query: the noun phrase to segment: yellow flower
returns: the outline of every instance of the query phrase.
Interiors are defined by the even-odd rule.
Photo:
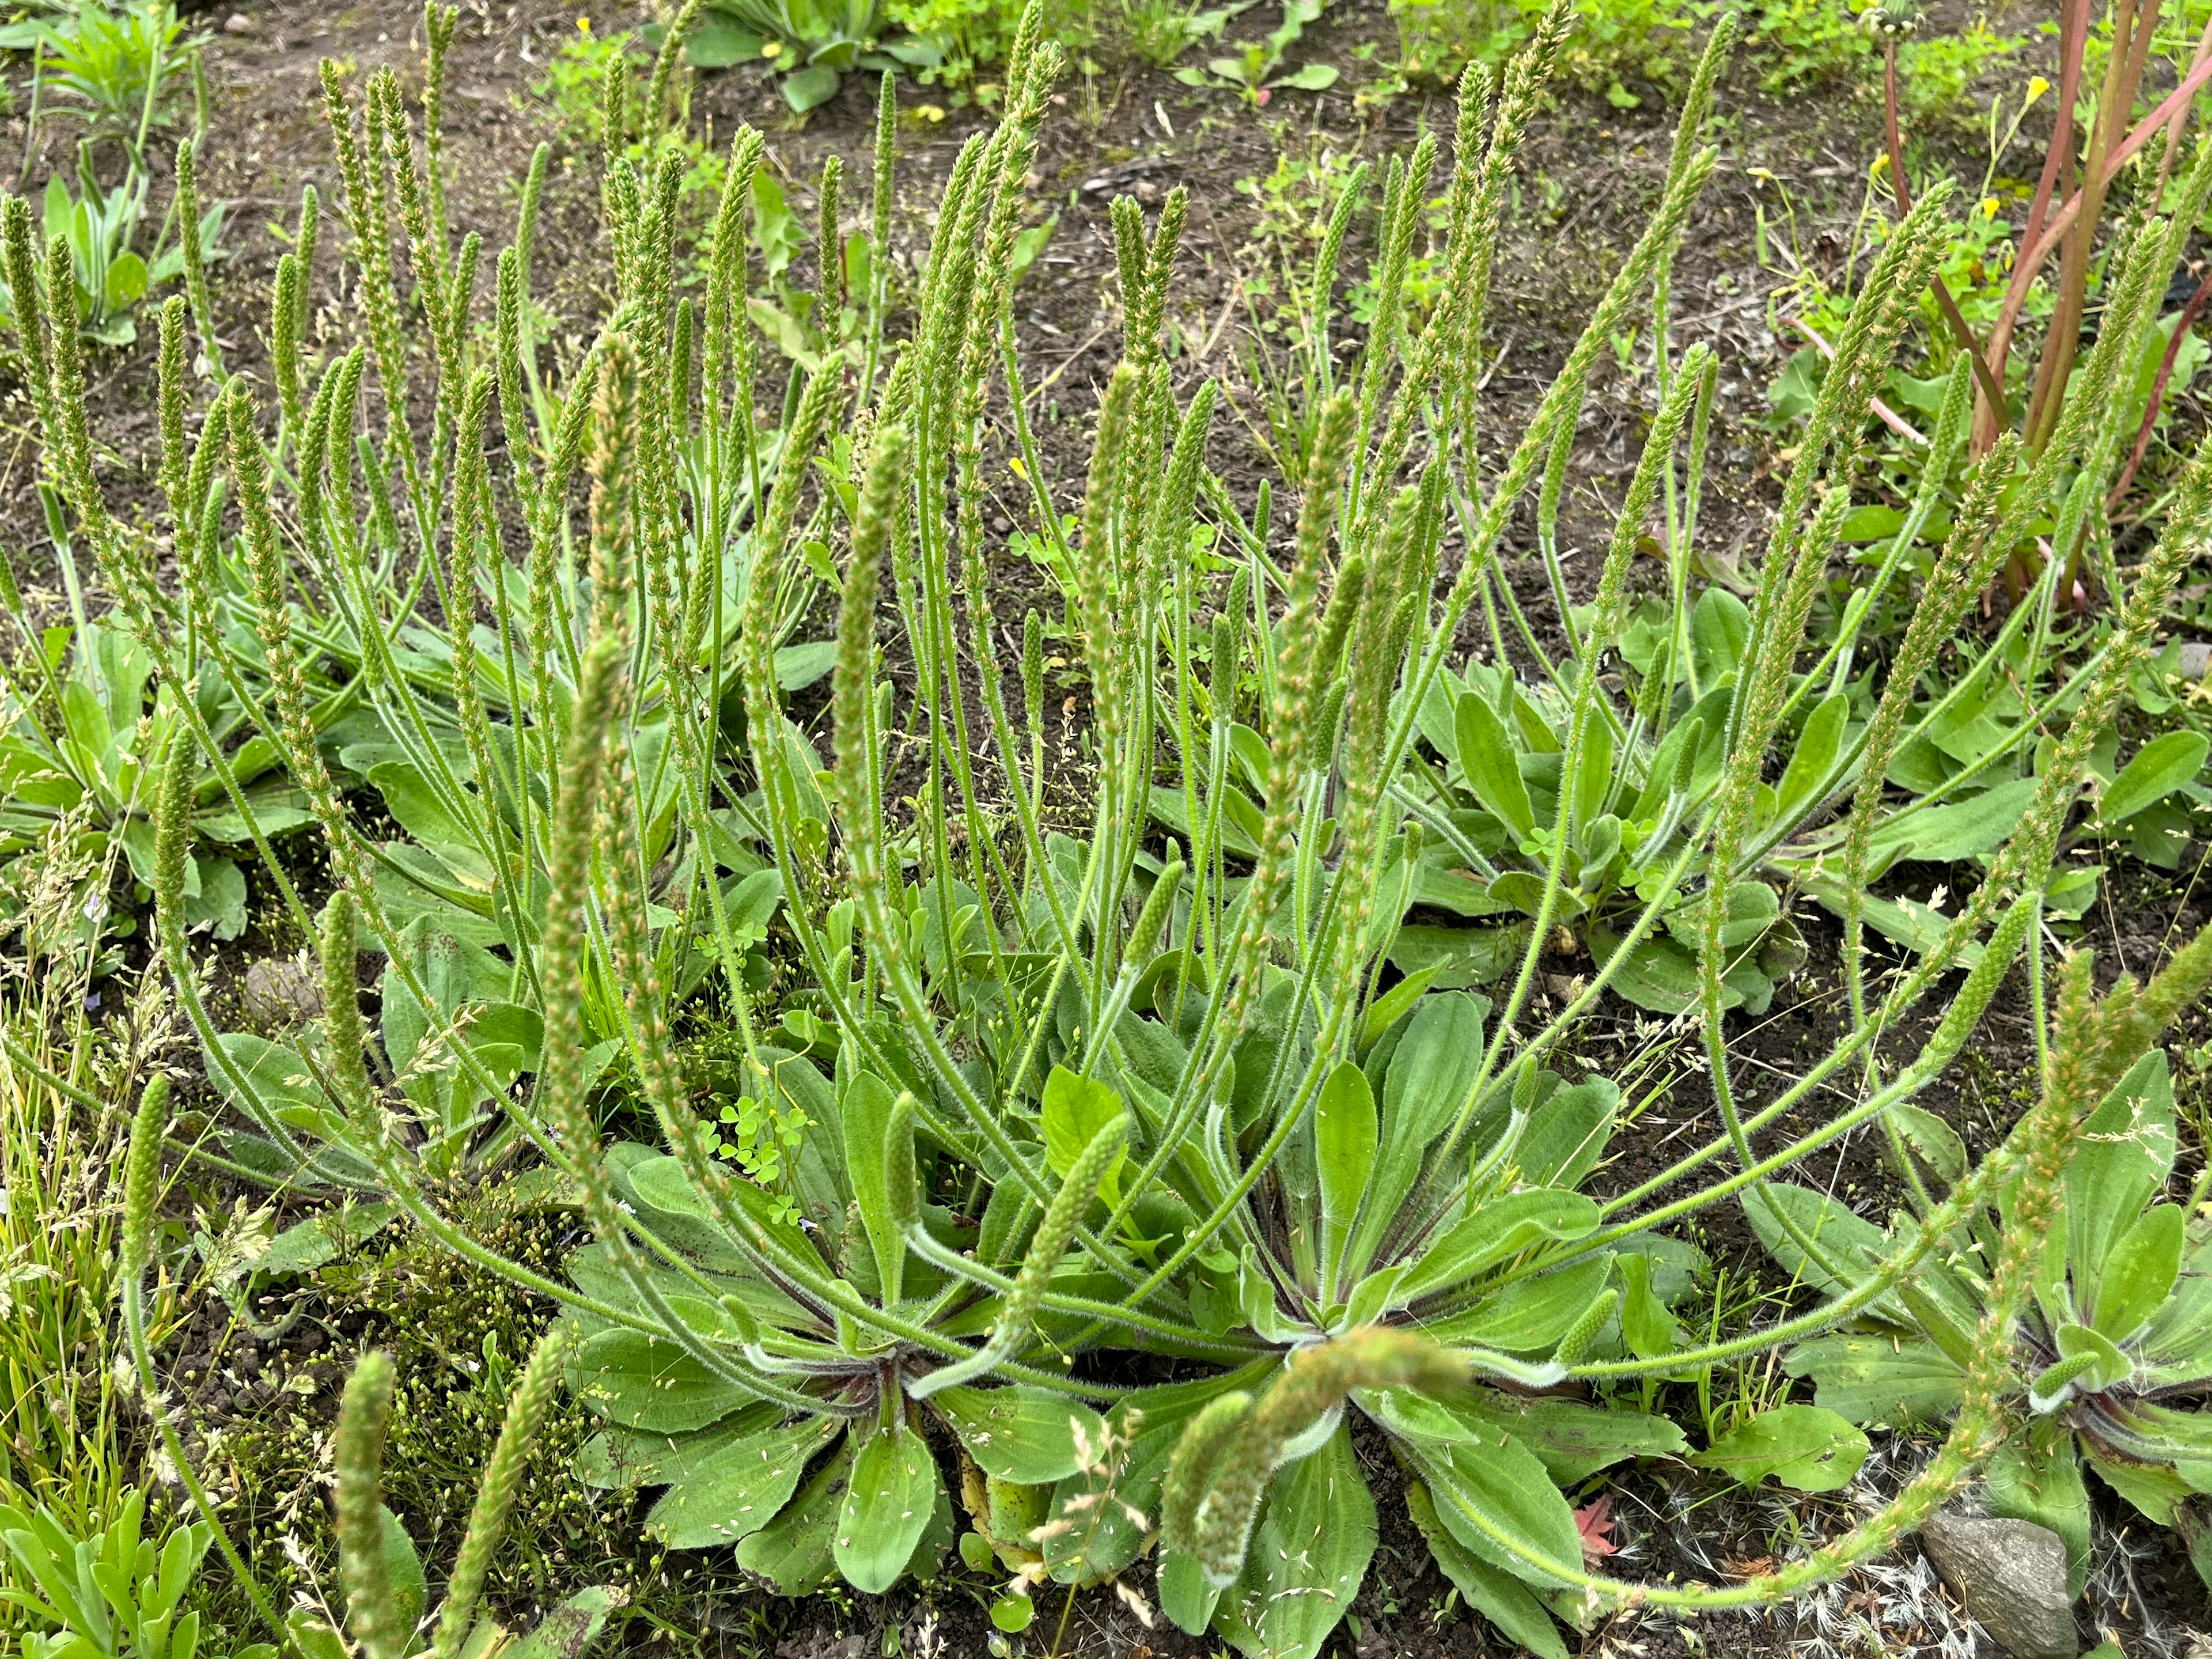
[[[773,40],[763,41],[761,50],[763,57],[773,58],[780,55],[782,50],[781,43]]]
[[[580,15],[576,19],[576,27],[580,34],[588,38],[592,32],[592,25],[588,15]]]
[[[2040,76],[2032,76],[2027,85],[2026,102],[2022,109],[2034,104],[2050,88],[2051,83]]]
[[[1875,155],[1869,168],[1869,179],[1879,179],[1887,169],[1890,159],[1885,151]]]
[[[1984,198],[1980,204],[1980,207],[1985,220],[1994,220],[2000,204],[1997,198],[1994,196]]]
[[[914,112],[915,118],[933,124],[942,123],[946,118],[946,112],[941,107],[929,103],[915,106]]]

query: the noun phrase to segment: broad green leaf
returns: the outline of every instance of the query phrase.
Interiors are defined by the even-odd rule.
[[[1496,1348],[1509,1352],[1539,1352],[1554,1346],[1603,1289],[1611,1275],[1613,1259],[1610,1253],[1559,1269],[1513,1283],[1464,1314],[1428,1322],[1425,1332],[1437,1341]]]
[[[125,310],[144,295],[149,276],[145,264],[137,253],[127,250],[116,257],[107,269],[102,303],[110,313]]]
[[[1363,1054],[1419,1000],[1443,968],[1440,963],[1406,977],[1369,1006],[1363,1017],[1358,1050]]]
[[[2185,1217],[2177,1205],[2160,1204],[2145,1212],[2112,1248],[2104,1262],[2095,1297],[2093,1323],[2097,1330],[2114,1342],[2126,1342],[2148,1323],[2171,1293],[2179,1274],[2185,1239]]]
[[[1613,1409],[1565,1399],[1520,1397],[1499,1391],[1477,1389],[1449,1407],[1460,1415],[1478,1418],[1533,1450],[1555,1483],[1566,1489],[1575,1486],[1598,1471],[1630,1458],[1679,1455],[1687,1448],[1682,1431],[1665,1416],[1635,1409]]]
[[[1500,720],[1480,696],[1471,691],[1460,699],[1455,716],[1458,759],[1474,793],[1485,808],[1505,824],[1516,840],[1528,840],[1534,829],[1534,816],[1516,761],[1516,750]]]
[[[349,1201],[319,1212],[278,1235],[252,1265],[254,1273],[264,1275],[295,1275],[310,1272],[368,1241],[400,1215],[398,1205],[386,1202],[356,1203]]]
[[[310,1128],[319,1133],[337,1133],[343,1123],[315,1082],[307,1063],[292,1048],[249,1033],[223,1033],[216,1043],[243,1077],[245,1087],[258,1100],[261,1109],[271,1112],[295,1129]],[[255,1115],[255,1108],[222,1066],[210,1068],[222,1095],[250,1116]]]
[[[1430,1146],[1458,1114],[1482,1064],[1482,1022],[1491,1010],[1490,1000],[1456,990],[1421,999],[1382,1075],[1382,1110],[1374,1169],[1344,1273],[1349,1279],[1364,1273],[1419,1175]]]
[[[1055,1482],[1073,1474],[1079,1468],[1078,1431],[1095,1448],[1099,1446],[1104,1423],[1095,1411],[1074,1400],[1033,1385],[998,1388],[950,1387],[932,1396],[932,1403],[944,1412],[976,1464],[992,1476],[1028,1486]]]
[[[1850,693],[1839,690],[1822,700],[1808,717],[1777,791],[1778,822],[1788,823],[1814,800],[1813,792],[1825,781],[1840,750],[1850,709]]]
[[[1869,842],[1877,865],[1885,854],[1944,864],[1992,853],[2012,835],[2039,785],[2035,778],[2009,780],[1972,798],[1894,816],[1884,821],[1875,831]]]
[[[2177,1152],[2173,1093],[2168,1062],[2162,1050],[2154,1048],[2137,1062],[2083,1124],[2075,1139],[2066,1172],[2067,1258],[2077,1302],[2087,1307],[2096,1304],[2104,1262],[2114,1243],[2136,1219],[2166,1182]]]
[[[1335,66],[1323,64],[1309,64],[1291,75],[1279,79],[1270,83],[1275,87],[1306,90],[1322,90],[1335,85],[1340,72]]]
[[[1127,1109],[1120,1095],[1111,1087],[1096,1080],[1079,1078],[1063,1066],[1055,1066],[1048,1078],[1042,1101],[1042,1118],[1048,1163],[1054,1173],[1064,1177],[1096,1135]],[[1117,1157],[1114,1167],[1119,1169],[1122,1158]]]
[[[878,1430],[865,1439],[857,1453],[837,1523],[834,1554],[838,1569],[854,1587],[867,1594],[882,1594],[903,1573],[930,1522],[940,1480],[927,1445],[911,1426]]]
[[[1163,1553],[1157,1580],[1162,1610],[1176,1626],[1190,1635],[1203,1635],[1211,1625],[1219,1597],[1195,1557],[1177,1552]]]
[[[1558,1628],[1540,1601],[1522,1582],[1462,1546],[1439,1518],[1427,1486],[1418,1480],[1407,1481],[1406,1492],[1408,1511],[1428,1543],[1435,1560],[1469,1605],[1488,1620],[1507,1639],[1540,1656],[1540,1659],[1568,1659],[1568,1650]]]
[[[1411,1150],[1415,1163],[1458,1114],[1480,1068],[1484,1050],[1484,1023],[1491,1005],[1486,998],[1460,992],[1445,992],[1423,999],[1392,1056],[1382,1082],[1381,1121],[1386,1154],[1394,1158],[1402,1147]]]
[[[2097,816],[2102,824],[2118,824],[2147,809],[2197,777],[2212,747],[2204,736],[2189,730],[2168,732],[2143,745],[2102,793],[2097,805]]]
[[[699,1459],[678,1473],[647,1516],[646,1531],[674,1549],[703,1548],[733,1543],[766,1527],[790,1500],[811,1456],[840,1431],[841,1420],[826,1415],[739,1438]]]
[[[1323,1084],[1316,1109],[1314,1126],[1316,1165],[1323,1212],[1325,1282],[1333,1288],[1340,1261],[1375,1164],[1378,1133],[1376,1105],[1364,1074],[1354,1062],[1341,1061]]]
[[[595,1334],[570,1364],[570,1388],[589,1407],[608,1421],[625,1427],[668,1434],[700,1428],[728,1414],[754,1398],[750,1393],[712,1375],[672,1342],[627,1328],[615,1328]]]
[[[1528,1185],[1573,1189],[1596,1167],[1612,1136],[1618,1109],[1619,1089],[1610,1079],[1593,1077],[1577,1085],[1559,1089],[1530,1115],[1516,1153],[1522,1180]]]
[[[1243,1576],[1224,1595],[1215,1614],[1216,1626],[1249,1659],[1315,1659],[1352,1605],[1376,1548],[1377,1532],[1375,1506],[1346,1427],[1341,1423],[1320,1449],[1278,1473],[1254,1533]]]
[[[389,1583],[393,1607],[400,1628],[411,1629],[421,1620],[428,1601],[428,1583],[416,1548],[394,1513],[386,1505],[379,1504],[385,1571]]]
[[[840,83],[840,76],[836,69],[815,64],[796,70],[784,77],[781,83],[781,89],[787,103],[794,112],[802,114],[824,102],[836,94]]]
[[[740,1566],[767,1579],[779,1595],[794,1597],[811,1594],[830,1580],[836,1571],[835,1540],[854,1462],[852,1438],[849,1434],[836,1453],[808,1481],[802,1492],[767,1527],[739,1541],[736,1556]]]
[[[600,1431],[580,1449],[571,1468],[583,1484],[598,1490],[633,1490],[670,1484],[692,1468],[704,1464],[728,1445],[776,1428],[785,1419],[784,1408],[773,1401],[756,1401],[704,1430],[679,1435],[655,1434],[617,1428]]]
[[[744,27],[726,14],[710,9],[702,14],[685,41],[686,53],[694,67],[708,70],[723,69],[759,61],[764,40],[758,33]]]
[[[1617,1260],[1625,1290],[1619,1310],[1622,1336],[1631,1351],[1641,1359],[1661,1359],[1682,1346],[1680,1328],[1652,1287],[1650,1259],[1626,1247]]]
[[[185,931],[195,933],[204,927],[216,941],[231,941],[243,933],[246,918],[247,887],[242,872],[233,860],[217,855],[191,854],[191,862],[196,879],[188,884],[185,907]],[[131,838],[125,838],[126,849],[130,848]]]
[[[877,1267],[883,1304],[888,1308],[900,1300],[908,1242],[896,1218],[912,1206],[912,1194],[893,1195],[889,1185],[893,1161],[886,1150],[886,1133],[898,1096],[890,1085],[869,1072],[854,1075],[842,1098],[846,1169]]]
[[[1858,1424],[1891,1426],[1938,1420],[1956,1408],[1964,1382],[1960,1368],[1932,1344],[1917,1339],[1899,1340],[1887,1335],[1836,1335],[1816,1339],[1793,1348],[1784,1358],[1784,1370],[1793,1377],[1812,1376],[1816,1384],[1816,1403]]]
[[[1707,1450],[1692,1455],[1690,1462],[1726,1474],[1748,1486],[1771,1476],[1787,1487],[1807,1492],[1835,1491],[1847,1486],[1867,1458],[1870,1446],[1864,1433],[1837,1413],[1820,1407],[1790,1404],[1771,1408],[1722,1436]]]
[[[1741,1200],[1745,1214],[1759,1240],[1779,1265],[1813,1289],[1832,1296],[1847,1292],[1865,1279],[1887,1249],[1890,1242],[1881,1230],[1849,1210],[1838,1200],[1790,1182],[1762,1182]],[[1898,1317],[1893,1307],[1884,1302],[1875,1304]],[[1808,1256],[1801,1240],[1810,1243],[1815,1254]]]
[[[1415,1446],[1408,1450],[1413,1465],[1428,1486],[1437,1517],[1452,1537],[1475,1555],[1532,1584],[1544,1588],[1561,1582],[1555,1571],[1579,1571],[1582,1559],[1580,1536],[1569,1506],[1532,1449],[1486,1425],[1479,1440],[1443,1447]]]
[[[1738,672],[1751,635],[1751,612],[1738,598],[1717,585],[1702,592],[1692,610],[1691,628],[1692,654],[1702,681],[1711,684]]]
[[[1435,1289],[1464,1284],[1486,1269],[1542,1241],[1581,1238],[1595,1229],[1601,1217],[1595,1201],[1582,1194],[1557,1188],[1534,1188],[1481,1200],[1474,1212],[1453,1226],[1431,1245],[1412,1273],[1399,1285],[1400,1298],[1408,1300]]]

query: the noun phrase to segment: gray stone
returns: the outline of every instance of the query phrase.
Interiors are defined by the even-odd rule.
[[[2181,644],[2179,657],[2178,669],[2182,677],[2193,680],[2203,680],[2212,667],[2212,644],[2197,641],[2183,641]]]
[[[1960,1599],[1969,1614],[2015,1659],[2077,1659],[2081,1648],[2068,1585],[2066,1546],[2055,1532],[2028,1522],[1942,1513],[1923,1526],[1921,1536],[1943,1581]]]
[[[246,969],[240,988],[241,1009],[248,1026],[263,1032],[279,1030],[309,1020],[321,1012],[320,990],[314,973],[301,961],[268,957],[253,963]]]

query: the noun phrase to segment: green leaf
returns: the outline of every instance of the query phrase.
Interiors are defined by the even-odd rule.
[[[1664,1416],[1634,1409],[1613,1409],[1565,1399],[1547,1398],[1527,1399],[1497,1391],[1477,1389],[1451,1407],[1457,1414],[1479,1418],[1533,1450],[1553,1481],[1564,1488],[1575,1486],[1597,1472],[1629,1458],[1675,1455],[1686,1451],[1687,1442],[1680,1428]]]
[[[416,1548],[390,1507],[379,1504],[385,1567],[399,1628],[411,1630],[422,1619],[428,1600],[427,1579]]]
[[[1051,1484],[1073,1474],[1079,1468],[1078,1429],[1094,1448],[1100,1444],[1104,1423],[1094,1410],[1068,1397],[1030,1384],[987,1389],[956,1385],[939,1391],[931,1400],[950,1420],[974,1462],[989,1475],[1024,1485]]]
[[[1219,1597],[1195,1557],[1177,1552],[1163,1552],[1158,1571],[1158,1587],[1163,1613],[1180,1629],[1191,1635],[1202,1635],[1210,1626]]]
[[[1707,588],[1696,603],[1692,614],[1692,646],[1701,680],[1710,684],[1737,672],[1749,641],[1751,625],[1750,611],[1736,596],[1717,586]]]
[[[1650,1285],[1652,1262],[1648,1256],[1626,1249],[1617,1258],[1625,1292],[1619,1310],[1622,1335],[1631,1351],[1643,1360],[1661,1359],[1681,1346],[1680,1328]]]
[[[1790,823],[1802,809],[1813,804],[1814,793],[1826,779],[1842,745],[1850,708],[1850,693],[1838,690],[1821,701],[1808,718],[1778,789],[1778,822]]]
[[[1568,1651],[1557,1626],[1541,1602],[1524,1583],[1462,1546],[1440,1520],[1426,1485],[1415,1480],[1406,1486],[1408,1512],[1428,1542],[1432,1556],[1469,1606],[1482,1614],[1510,1641],[1536,1653],[1542,1659],[1568,1659]]]
[[[1055,1066],[1048,1078],[1042,1101],[1042,1118],[1048,1163],[1055,1174],[1064,1177],[1098,1132],[1126,1111],[1121,1095],[1104,1083],[1078,1077],[1063,1066]],[[1103,1183],[1109,1194],[1115,1190],[1115,1174],[1125,1161],[1126,1153],[1117,1155]]]
[[[396,1203],[346,1203],[318,1212],[280,1233],[252,1266],[256,1273],[267,1276],[307,1273],[368,1240],[401,1214]]]
[[[2096,1304],[2104,1263],[2116,1240],[2132,1225],[2165,1184],[2178,1149],[2171,1073],[2164,1051],[2154,1048],[2137,1062],[2083,1124],[2075,1139],[2066,1172],[2067,1258],[2076,1301],[2084,1307]]]
[[[1528,1185],[1572,1189],[1597,1166],[1611,1138],[1618,1110],[1619,1090],[1608,1079],[1591,1078],[1578,1085],[1558,1090],[1530,1115],[1516,1152],[1522,1181]]]
[[[1423,997],[1443,967],[1439,963],[1406,977],[1369,1006],[1363,1017],[1360,1035],[1355,1048],[1363,1054]]]
[[[2169,732],[2143,745],[2100,794],[2096,814],[2101,824],[2118,824],[2148,808],[2197,777],[2212,747],[2204,736],[2191,731]]]
[[[1534,1188],[1482,1200],[1476,1210],[1433,1243],[1398,1289],[1401,1301],[1409,1300],[1437,1287],[1463,1284],[1490,1267],[1543,1241],[1581,1238],[1596,1229],[1601,1215],[1595,1201],[1582,1194],[1558,1188]]]
[[[823,64],[813,64],[796,70],[783,78],[780,87],[787,105],[794,112],[804,113],[824,102],[836,94],[840,84],[840,76],[836,70]]]
[[[1355,1063],[1345,1060],[1336,1066],[1323,1085],[1316,1109],[1314,1127],[1316,1164],[1323,1214],[1325,1282],[1334,1287],[1337,1267],[1374,1165],[1377,1144],[1376,1109],[1365,1075]]]
[[[1783,1485],[1803,1492],[1831,1492],[1846,1486],[1865,1461],[1870,1448],[1865,1434],[1835,1412],[1820,1407],[1790,1404],[1771,1408],[1721,1437],[1705,1451],[1692,1455],[1688,1461],[1699,1467],[1716,1469],[1749,1486],[1771,1475]]]
[[[803,690],[820,680],[834,665],[836,647],[835,640],[807,641],[781,647],[775,653],[774,666],[778,689],[787,693]]]
[[[767,1579],[778,1594],[794,1597],[811,1594],[830,1580],[836,1571],[835,1541],[854,1461],[853,1439],[849,1434],[836,1453],[815,1474],[798,1497],[765,1528],[739,1541],[736,1556],[740,1566]]]
[[[750,1393],[710,1374],[672,1341],[618,1328],[593,1335],[570,1365],[570,1389],[599,1416],[620,1426],[661,1433],[672,1433],[699,1428],[726,1416],[754,1398]]]
[[[1516,840],[1528,840],[1535,827],[1533,809],[1516,760],[1516,751],[1503,723],[1480,695],[1471,691],[1460,698],[1455,715],[1457,757],[1472,790],[1483,806],[1506,826]]]
[[[847,1171],[876,1264],[883,1303],[887,1308],[900,1300],[908,1243],[897,1217],[911,1208],[911,1194],[902,1206],[889,1188],[891,1159],[885,1150],[886,1132],[898,1097],[890,1085],[872,1073],[864,1072],[854,1075],[842,1101]]]
[[[1374,1504],[1345,1425],[1340,1424],[1321,1449],[1278,1474],[1254,1533],[1243,1573],[1215,1610],[1216,1625],[1245,1655],[1276,1659],[1315,1659],[1352,1605],[1376,1546],[1377,1530]]]
[[[876,1431],[858,1450],[837,1524],[834,1553],[838,1569],[854,1587],[867,1594],[882,1594],[903,1573],[929,1523],[940,1481],[927,1445],[911,1426]]]
[[[1837,1335],[1815,1339],[1790,1350],[1784,1358],[1784,1370],[1793,1377],[1812,1376],[1816,1384],[1815,1402],[1857,1424],[1893,1426],[1938,1420],[1956,1409],[1964,1383],[1960,1368],[1932,1343],[1917,1339],[1900,1340],[1887,1335]]]
[[[1815,1290],[1832,1296],[1846,1293],[1869,1277],[1890,1242],[1881,1231],[1828,1196],[1789,1182],[1762,1182],[1742,1200],[1744,1213],[1761,1243],[1781,1267]],[[1800,1238],[1809,1242],[1816,1254],[1808,1257]]]
[[[703,1548],[734,1543],[768,1525],[790,1500],[811,1456],[840,1431],[841,1420],[825,1415],[731,1441],[679,1471],[647,1517],[646,1532],[676,1549]]]
[[[2142,1215],[2112,1248],[2106,1258],[2096,1293],[2093,1323],[2097,1330],[2115,1342],[2124,1342],[2137,1334],[2151,1320],[2172,1292],[2179,1277],[2185,1243],[2185,1218],[2181,1209],[2172,1204],[2158,1204]]]
[[[1437,1341],[1497,1348],[1510,1352],[1539,1352],[1554,1346],[1603,1289],[1612,1273],[1613,1257],[1607,1254],[1510,1285],[1467,1313],[1427,1323],[1425,1332]]]
[[[744,27],[726,15],[710,9],[700,17],[685,42],[686,53],[694,67],[708,70],[725,69],[759,60],[764,42],[761,33]]]
[[[1581,1540],[1571,1509],[1532,1449],[1486,1424],[1476,1441],[1444,1447],[1413,1446],[1408,1455],[1429,1488],[1436,1514],[1448,1533],[1469,1552],[1524,1581],[1545,1588],[1562,1582],[1536,1563],[1577,1571],[1582,1563]]]
[[[1274,87],[1316,91],[1325,89],[1335,84],[1340,73],[1334,66],[1323,64],[1310,64],[1291,75],[1272,82]]]
[[[1875,830],[1869,842],[1877,866],[1886,855],[1944,864],[1992,853],[2011,836],[2038,787],[2037,779],[2031,777],[2008,781],[1970,799],[1891,817]]]

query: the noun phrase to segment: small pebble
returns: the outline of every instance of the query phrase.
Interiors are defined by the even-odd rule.
[[[256,32],[256,26],[253,21],[244,13],[234,13],[224,21],[223,29],[226,33],[235,35],[248,35]]]

